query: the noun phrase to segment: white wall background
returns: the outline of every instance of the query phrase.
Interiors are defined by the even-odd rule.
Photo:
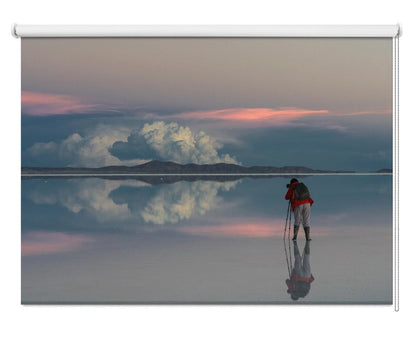
[[[414,118],[413,99],[414,95],[416,23],[411,1],[315,0],[274,1],[260,0],[253,1],[241,0],[157,0],[149,1],[139,0],[95,1],[79,0],[64,1],[42,0],[2,1],[0,13],[1,58],[0,67],[1,91],[0,140],[1,176],[2,181],[0,229],[1,251],[1,316],[0,333],[4,336],[19,336],[25,334],[33,336],[120,336],[133,335],[166,336],[258,336],[292,334],[330,336],[359,336],[367,334],[385,336],[406,331],[414,331],[414,290],[415,276],[412,277],[415,223],[412,210],[414,202],[410,194],[414,184],[413,165],[414,151]],[[400,312],[395,314],[392,307],[354,306],[347,307],[335,306],[276,307],[246,306],[132,306],[128,307],[70,306],[25,307],[20,305],[20,41],[11,37],[10,30],[13,22],[24,24],[389,24],[402,23],[403,34],[400,44],[400,177],[401,184],[400,207],[400,241],[401,253]]]

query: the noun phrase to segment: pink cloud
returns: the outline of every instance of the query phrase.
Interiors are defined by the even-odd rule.
[[[21,101],[22,111],[27,115],[39,116],[54,115],[59,115],[73,113],[79,113],[93,110],[100,106],[97,104],[87,104],[82,102],[79,98],[68,95],[64,95],[41,93],[25,91],[22,91],[21,96]]]
[[[230,108],[230,109],[199,111],[194,111],[181,113],[171,116],[172,118],[194,119],[230,121],[230,122],[271,125],[282,125],[309,115],[318,115],[327,114],[328,110],[312,110],[293,108],[272,109],[270,108]]]
[[[93,240],[84,235],[76,235],[57,232],[52,232],[34,231],[25,234],[23,238],[22,237],[21,250],[22,256],[32,255],[47,254],[67,252],[76,250]]]
[[[376,111],[360,111],[347,113],[337,114],[337,116],[352,116],[369,115],[391,115],[393,111],[389,110],[378,110]]]

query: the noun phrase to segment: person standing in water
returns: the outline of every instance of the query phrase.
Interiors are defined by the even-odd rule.
[[[292,240],[296,241],[299,228],[301,221],[303,226],[305,234],[306,240],[309,241],[311,240],[310,235],[310,208],[314,202],[310,195],[309,191],[305,184],[301,183],[294,177],[287,186],[288,190],[285,196],[285,199],[290,201],[291,207],[294,214],[295,221],[294,224],[294,235]]]

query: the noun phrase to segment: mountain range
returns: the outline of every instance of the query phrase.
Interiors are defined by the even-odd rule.
[[[335,171],[329,170],[319,170],[301,166],[285,166],[281,167],[265,166],[257,166],[245,167],[240,165],[223,163],[209,164],[200,165],[196,164],[180,164],[169,161],[160,161],[154,160],[141,165],[131,166],[108,166],[97,168],[85,168],[63,167],[56,168],[40,167],[22,167],[22,174],[101,174],[190,174],[249,174],[268,174],[291,173],[303,174],[318,173],[354,173],[354,171],[345,171],[339,170]]]

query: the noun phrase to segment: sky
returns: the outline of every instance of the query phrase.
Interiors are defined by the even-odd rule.
[[[246,166],[263,165],[283,166],[296,165],[320,169],[349,170],[364,172],[392,167],[392,40],[387,38],[115,38],[72,38],[68,39],[46,38],[22,38],[22,166],[63,167],[99,167],[109,165],[137,165],[153,159],[174,161],[180,163],[210,164],[220,162],[239,164]]]

